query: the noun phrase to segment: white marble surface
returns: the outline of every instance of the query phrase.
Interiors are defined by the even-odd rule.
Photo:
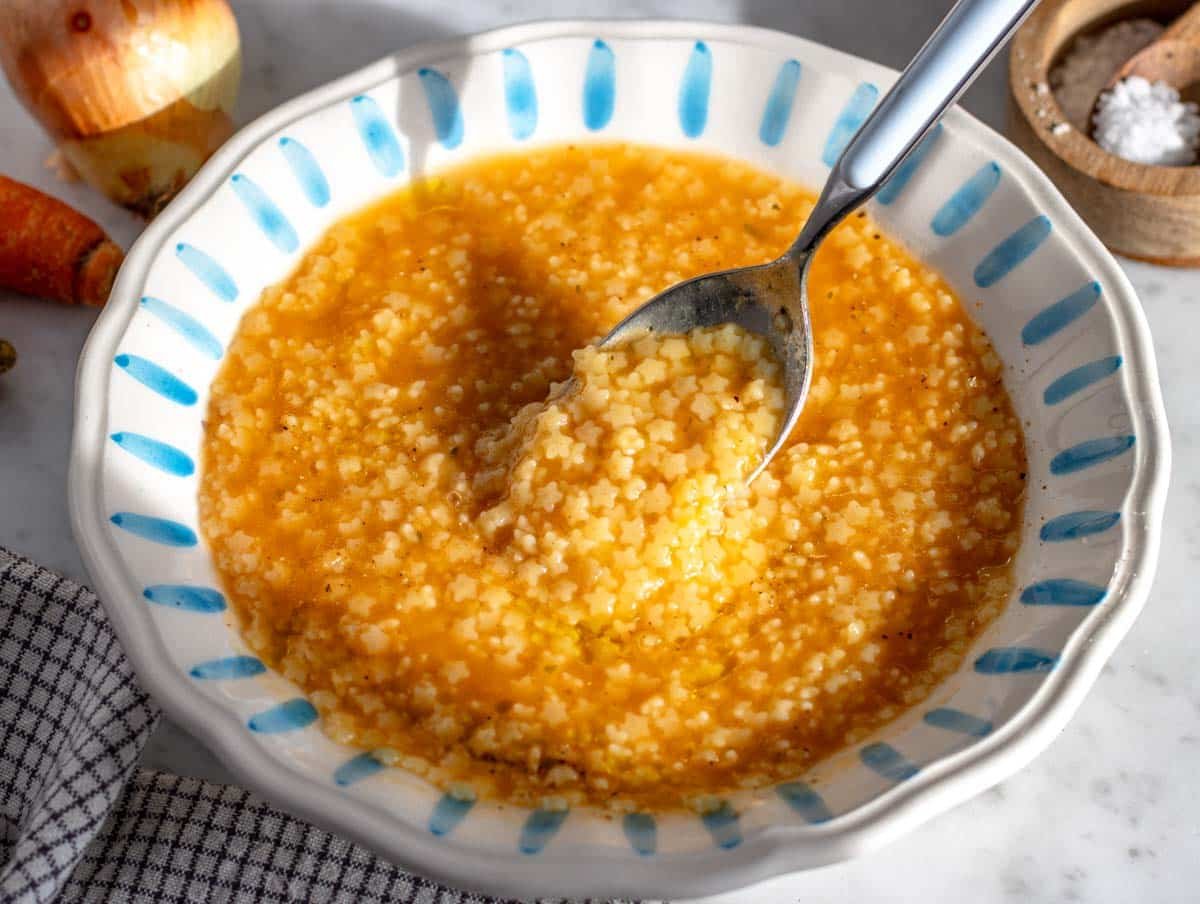
[[[748,901],[1000,901],[1179,902],[1200,900],[1200,678],[1192,663],[1200,632],[1196,591],[1200,570],[1200,367],[1194,344],[1200,334],[1200,271],[1172,271],[1128,262],[1125,266],[1142,297],[1153,331],[1176,451],[1160,568],[1150,604],[1067,729],[1049,750],[1018,775],[886,848],[860,860],[777,881],[718,900],[725,904]],[[245,47],[246,66],[240,117],[245,122],[290,96],[410,43],[532,19],[571,16],[671,16],[681,5],[664,0],[491,0],[466,4],[371,0],[235,0]],[[0,295],[0,335],[13,341],[21,356],[17,370],[0,379],[0,543],[76,579],[86,580],[68,524],[65,485],[75,362],[94,313]],[[901,65],[944,11],[950,0],[911,0],[902,4],[869,0],[692,0],[688,17],[747,22],[788,30],[894,66]],[[81,187],[58,184],[42,167],[50,145],[0,84],[0,171],[49,189],[94,217],[126,246],[138,232],[138,222]],[[227,781],[227,772],[193,739],[165,722],[145,752],[145,762],[157,768]],[[997,128],[1004,125],[1005,96],[1003,64],[994,64],[967,96],[966,107]]]

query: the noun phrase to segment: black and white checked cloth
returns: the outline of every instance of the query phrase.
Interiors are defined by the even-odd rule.
[[[159,718],[159,710],[139,686],[94,594],[0,547],[0,902],[166,902],[387,902],[391,904],[482,904],[496,900],[462,893],[405,872],[349,842],[281,812],[246,790],[137,768],[137,758]]]

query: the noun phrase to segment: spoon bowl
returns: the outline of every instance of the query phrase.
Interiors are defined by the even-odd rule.
[[[712,273],[684,281],[651,299],[619,323],[600,344],[609,345],[622,342],[642,332],[686,333],[696,329],[733,323],[766,339],[774,356],[782,363],[786,413],[774,439],[748,480],[756,478],[782,446],[799,416],[811,381],[812,337],[805,287],[810,254],[789,253],[767,264]]]
[[[785,407],[778,431],[748,479],[753,481],[781,449],[801,414],[811,381],[812,335],[806,292],[808,265],[819,244],[834,226],[877,191],[1012,34],[1036,4],[1037,0],[959,0],[839,155],[819,199],[795,242],[784,255],[767,264],[702,275],[679,283],[645,303],[617,325],[601,342],[602,346],[616,345],[644,332],[685,333],[698,328],[735,324],[763,337],[783,367]]]

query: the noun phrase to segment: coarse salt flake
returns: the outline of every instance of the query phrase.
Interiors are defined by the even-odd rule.
[[[1197,139],[1200,135],[1200,116],[1196,103],[1182,102],[1176,89],[1162,81],[1152,83],[1140,76],[1130,76],[1100,96],[1094,118],[1094,137],[1102,148],[1129,161],[1151,165],[1184,166],[1193,164],[1196,160]]]

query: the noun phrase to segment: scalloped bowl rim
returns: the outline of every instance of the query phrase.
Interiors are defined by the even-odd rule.
[[[432,835],[401,824],[285,766],[248,738],[240,723],[215,702],[192,691],[185,674],[172,666],[149,618],[106,600],[138,595],[100,526],[99,471],[107,411],[106,374],[111,355],[137,306],[138,292],[150,263],[169,235],[216,189],[247,153],[283,126],[333,102],[357,94],[423,64],[452,56],[471,56],[538,39],[573,36],[652,37],[739,41],[781,51],[802,47],[807,55],[890,84],[895,71],[792,35],[758,27],[686,21],[576,19],[528,23],[406,49],[276,107],[242,129],[223,146],[133,244],[111,295],[89,336],[79,362],[69,480],[69,501],[73,530],[88,571],[141,682],[170,717],[206,744],[242,783],[298,815],[353,840],[406,867],[456,885],[502,894],[631,895],[645,897],[689,897],[735,889],[785,873],[840,861],[878,847],[1013,774],[1046,747],[1063,728],[1145,603],[1157,560],[1169,472],[1170,445],[1149,330],[1133,288],[1123,271],[1047,178],[1013,145],[958,107],[946,114],[981,146],[1004,162],[1023,191],[1046,207],[1074,253],[1112,285],[1112,325],[1142,366],[1129,369],[1131,414],[1139,441],[1127,504],[1141,517],[1130,519],[1125,551],[1109,584],[1109,603],[1074,631],[1058,666],[1013,717],[984,740],[928,766],[918,775],[826,826],[769,826],[723,856],[717,871],[704,851],[636,861],[597,854],[552,856],[537,870],[520,853],[467,852]]]

